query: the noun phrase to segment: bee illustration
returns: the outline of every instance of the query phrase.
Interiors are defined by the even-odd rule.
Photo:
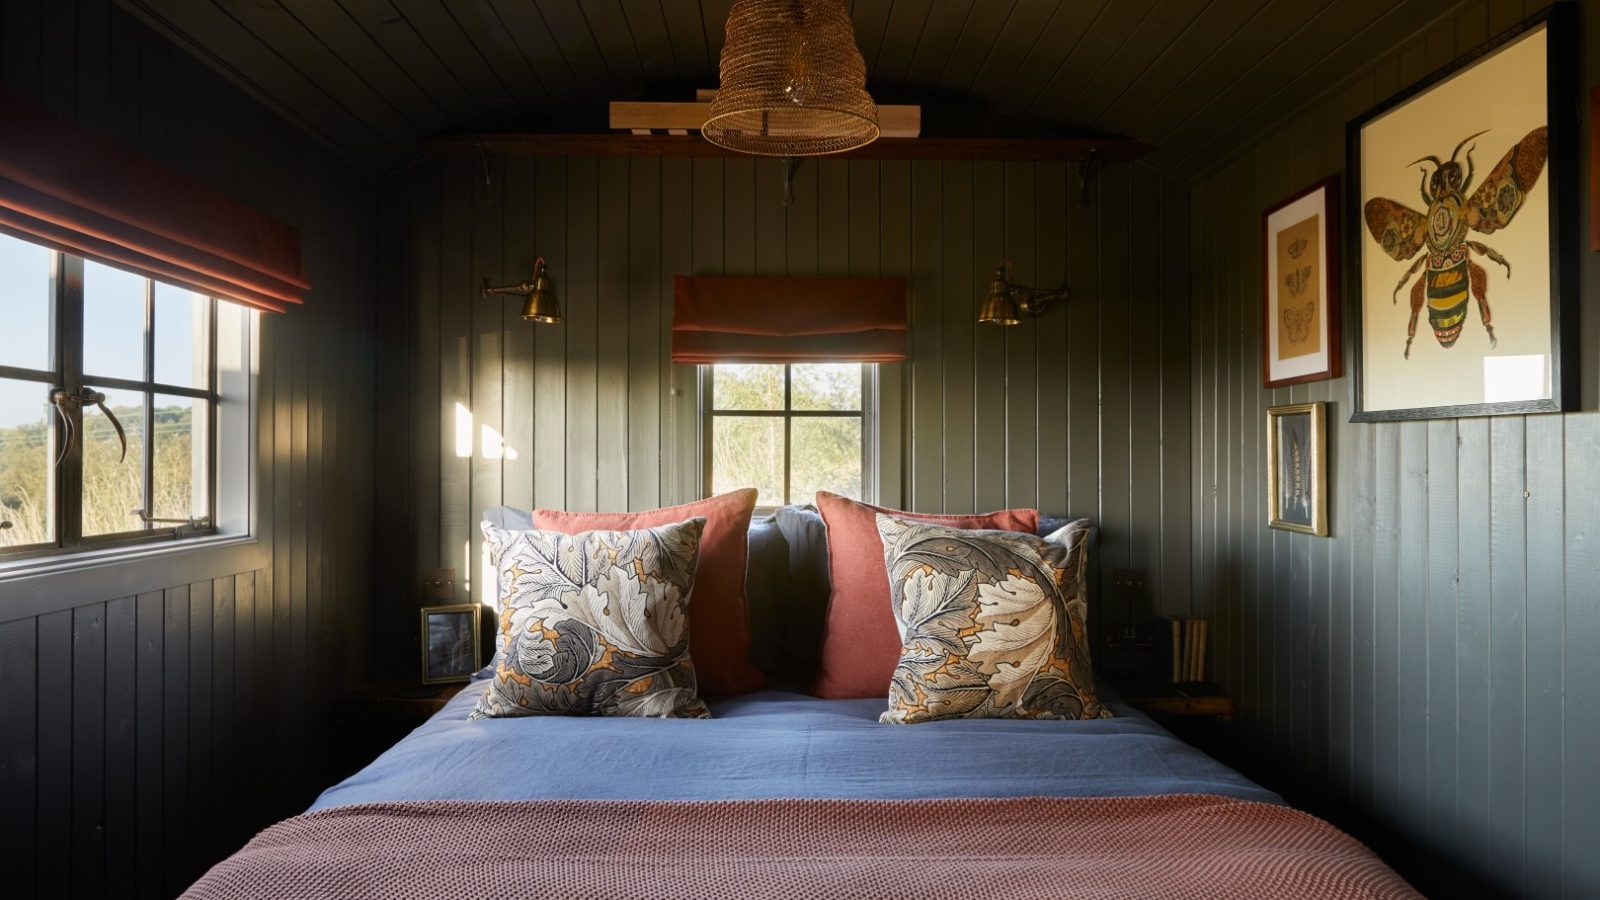
[[[1379,197],[1366,201],[1363,217],[1371,234],[1387,255],[1403,263],[1425,250],[1395,285],[1392,302],[1420,268],[1427,267],[1410,292],[1410,318],[1404,355],[1408,358],[1419,314],[1426,300],[1429,322],[1441,347],[1449,349],[1457,342],[1466,316],[1470,288],[1492,347],[1497,345],[1489,302],[1487,271],[1469,259],[1472,252],[1500,264],[1511,277],[1511,264],[1497,251],[1468,237],[1469,230],[1488,235],[1509,225],[1542,172],[1548,156],[1548,128],[1535,128],[1511,148],[1470,196],[1474,171],[1472,153],[1477,145],[1467,145],[1487,130],[1463,138],[1447,163],[1430,154],[1411,164],[1432,163],[1432,172],[1423,166],[1420,193],[1427,212],[1422,214],[1393,200]],[[1467,147],[1465,168],[1456,158]]]
[[[1288,248],[1288,252],[1292,258],[1297,260],[1303,253],[1308,245],[1307,239],[1300,238],[1292,242]]]

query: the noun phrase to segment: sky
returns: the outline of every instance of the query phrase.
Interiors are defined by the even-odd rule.
[[[140,379],[143,374],[143,278],[88,261],[85,265],[85,314],[84,359],[91,386],[95,375]],[[50,251],[0,234],[0,364],[37,369],[50,369]],[[156,377],[159,382],[199,387],[195,371],[195,339],[206,335],[204,297],[157,282],[155,302]],[[0,429],[45,418],[49,384],[0,379]]]

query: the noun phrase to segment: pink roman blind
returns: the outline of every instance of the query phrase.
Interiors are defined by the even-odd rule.
[[[674,284],[675,303],[672,330],[672,361],[683,365],[737,362],[782,363],[834,361],[895,362],[906,360],[906,282],[901,278],[702,276],[676,276]]]
[[[154,163],[12,93],[0,90],[0,231],[261,309],[279,311],[299,302],[310,287],[303,270],[298,231],[203,184]]]

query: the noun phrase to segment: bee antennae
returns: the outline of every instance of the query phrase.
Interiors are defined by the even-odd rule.
[[[1461,149],[1470,141],[1486,132],[1491,129],[1485,129],[1463,139],[1453,151],[1451,161],[1454,162]]]
[[[1436,168],[1442,168],[1443,162],[1436,156],[1430,155],[1417,159],[1407,165],[1414,165],[1419,163],[1431,161]]]

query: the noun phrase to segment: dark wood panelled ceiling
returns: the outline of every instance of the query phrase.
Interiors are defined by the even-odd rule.
[[[1430,22],[1466,4],[1459,0],[847,0],[869,70],[869,87],[882,99],[927,103],[944,111],[929,122],[942,133],[984,134],[998,128],[1129,135],[1155,145],[1148,161],[1180,178],[1193,179],[1230,156],[1232,149],[1331,88]],[[336,149],[379,174],[418,158],[417,140],[443,132],[578,121],[603,127],[606,100],[684,97],[697,87],[714,86],[729,0],[117,0]]]

